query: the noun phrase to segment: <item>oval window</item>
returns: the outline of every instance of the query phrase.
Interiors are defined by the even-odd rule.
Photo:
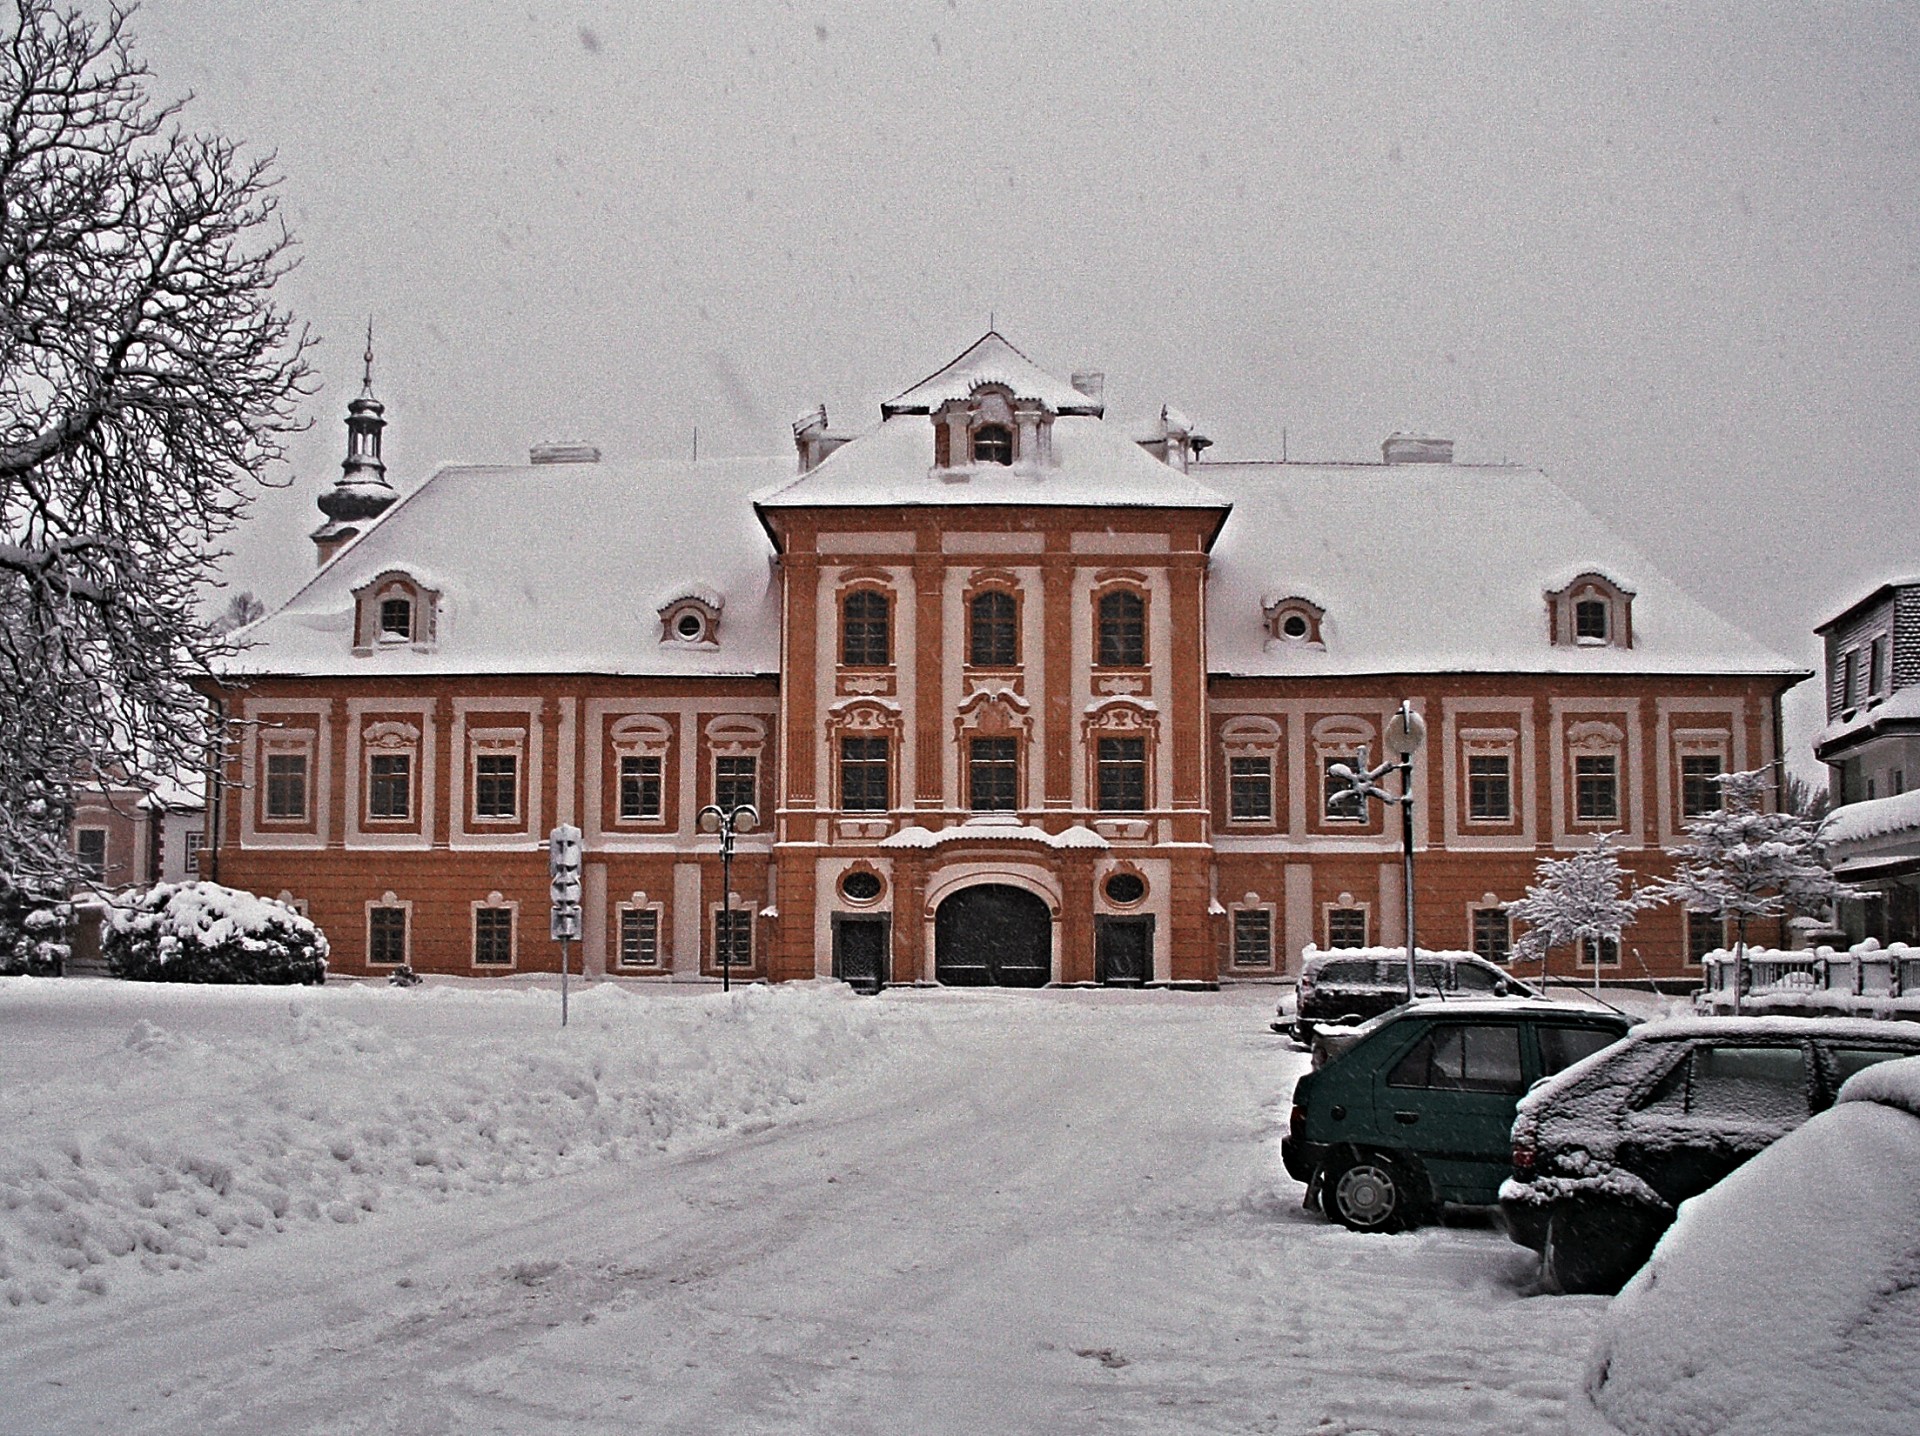
[[[1282,634],[1287,638],[1297,640],[1305,638],[1309,631],[1309,625],[1305,617],[1297,613],[1286,615],[1281,624]]]
[[[851,901],[862,902],[872,901],[880,895],[883,885],[879,875],[869,871],[853,871],[844,877],[841,884],[841,893]]]
[[[689,610],[681,615],[676,622],[675,628],[679,637],[688,641],[695,641],[701,638],[705,629],[704,621],[699,613]]]
[[[1135,873],[1121,872],[1110,877],[1105,884],[1105,893],[1109,900],[1118,905],[1125,905],[1139,902],[1145,895],[1146,885],[1143,879]]]

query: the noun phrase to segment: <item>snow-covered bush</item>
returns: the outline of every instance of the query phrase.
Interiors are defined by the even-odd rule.
[[[323,982],[329,948],[326,938],[312,922],[285,903],[208,882],[190,881],[177,884],[163,883],[112,912],[103,937],[103,953],[114,976],[135,980],[203,983],[316,984]]]

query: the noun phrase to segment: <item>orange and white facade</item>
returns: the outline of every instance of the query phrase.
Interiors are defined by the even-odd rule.
[[[1661,873],[1687,813],[1715,796],[1711,775],[1777,759],[1779,694],[1803,675],[1697,604],[1534,469],[1453,465],[1445,445],[1395,438],[1379,464],[1202,464],[1204,441],[1171,409],[1140,435],[1106,421],[1097,382],[1059,380],[994,334],[889,402],[876,428],[842,436],[817,411],[794,426],[797,459],[608,466],[586,448],[538,451],[528,466],[443,468],[400,503],[367,502],[380,410],[357,400],[352,502],[317,534],[324,566],[288,604],[247,632],[253,644],[219,695],[234,739],[215,852],[218,880],[299,901],[330,935],[336,971],[483,973],[556,970],[561,954],[547,936],[545,832],[572,822],[586,835],[583,960],[587,972],[688,979],[717,975],[728,904],[737,975],[951,983],[1142,982],[1194,984],[1286,973],[1305,948],[1403,940],[1399,813],[1329,805],[1327,764],[1380,753],[1382,726],[1404,698],[1425,716],[1429,740],[1416,762],[1416,918],[1421,945],[1505,952],[1504,903],[1523,894],[1538,861],[1613,831],[1636,870]],[[1680,977],[1707,937],[1677,911],[1652,913],[1605,962],[1623,977]],[[739,839],[725,896],[717,840],[696,829],[700,807],[753,802],[765,822]]]

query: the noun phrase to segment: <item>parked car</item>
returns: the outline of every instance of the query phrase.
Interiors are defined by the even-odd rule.
[[[1646,1260],[1682,1202],[1707,1190],[1766,1147],[1831,1105],[1843,1082],[1855,1072],[1890,1059],[1920,1053],[1920,1024],[1841,1018],[1687,1018],[1641,1026],[1628,1041],[1565,1072],[1520,1101],[1512,1134],[1512,1173],[1499,1197],[1512,1239],[1541,1253],[1547,1286],[1567,1292],[1615,1292]]]
[[[1568,1397],[1568,1429],[1575,1436],[1620,1436],[1626,1432],[1710,1432],[1741,1436],[1789,1432],[1818,1436],[1906,1436],[1917,1428],[1912,1373],[1920,1331],[1920,1288],[1914,1280],[1914,1233],[1920,1230],[1920,1058],[1881,1063],[1847,1081],[1832,1109],[1814,1116],[1716,1186],[1685,1203],[1645,1269],[1609,1304],[1582,1382]]]
[[[1330,1024],[1357,1024],[1392,1009],[1407,1000],[1404,952],[1390,949],[1336,949],[1324,952],[1309,948],[1291,1003],[1283,1003],[1271,1028],[1310,1048],[1317,1028]],[[1479,957],[1467,953],[1423,952],[1416,957],[1415,982],[1416,996],[1460,997],[1539,996],[1532,986]]]
[[[1418,1224],[1441,1203],[1486,1205],[1495,1202],[1510,1159],[1509,1135],[1515,1104],[1530,1084],[1610,1045],[1626,1034],[1633,1020],[1615,1012],[1583,1006],[1512,998],[1415,1002],[1365,1024],[1354,1045],[1298,1080],[1281,1156],[1288,1173],[1307,1184],[1307,1204],[1355,1231],[1388,1231]]]

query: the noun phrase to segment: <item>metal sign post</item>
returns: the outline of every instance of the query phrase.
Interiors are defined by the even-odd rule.
[[[563,1029],[568,1023],[569,941],[581,936],[581,889],[582,833],[577,826],[564,824],[554,827],[549,837],[550,901],[550,937],[561,944],[561,1024]]]

